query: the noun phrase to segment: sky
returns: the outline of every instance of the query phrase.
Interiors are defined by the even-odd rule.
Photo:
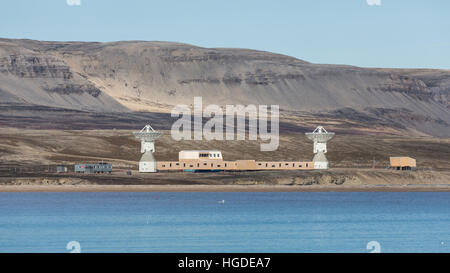
[[[98,41],[102,42],[128,40],[166,41],[181,42],[206,47],[248,48],[285,54],[314,63],[345,64],[368,67],[419,68],[437,68],[450,69],[450,1],[446,0],[275,0],[225,0],[74,0],[0,0],[0,11],[1,17],[0,38],[22,38],[52,41]]]

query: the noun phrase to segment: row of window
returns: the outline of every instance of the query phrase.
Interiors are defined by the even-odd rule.
[[[278,167],[296,167],[294,162],[293,164],[292,162],[292,166],[291,165],[290,163],[285,163],[284,162],[284,166],[283,165],[281,162],[280,164],[279,162]],[[303,167],[303,164],[298,164],[297,167],[301,168]],[[276,168],[276,164],[272,164],[271,166],[272,168]],[[269,163],[267,163],[266,162],[265,167],[269,167]],[[307,163],[306,162],[305,167],[307,167],[310,165]],[[258,166],[262,166],[262,163],[258,163]]]
[[[206,166],[207,168],[208,164],[209,163],[203,163],[202,166]],[[214,167],[214,163],[212,163],[211,162],[210,167]],[[191,168],[192,168],[195,166],[191,164],[191,165],[187,166]],[[171,167],[174,165],[171,163],[169,163],[169,167]],[[229,165],[226,163],[224,163],[224,167],[226,167]],[[223,165],[218,164],[220,165],[215,166],[218,168],[219,168]],[[178,163],[173,164],[176,166],[177,166],[181,165]],[[183,163],[183,167],[186,167],[186,163]],[[200,167],[200,163],[197,163],[197,167]],[[165,168],[166,166],[166,164],[163,164],[162,167]]]
[[[303,164],[297,164],[297,167],[296,164],[294,163],[278,163],[278,166],[279,168],[284,167],[296,167],[302,168],[303,166]],[[173,165],[178,166],[180,166],[180,163],[169,163],[169,167],[173,167]],[[202,167],[208,167],[208,163],[204,163],[203,162]],[[265,163],[265,168],[269,167],[269,163]],[[194,168],[194,165],[190,164],[188,167],[190,168]],[[276,164],[272,164],[271,167],[272,168],[276,168]],[[214,167],[214,163],[210,163],[210,167]],[[224,163],[224,167],[228,167],[228,163]],[[309,167],[309,163],[305,163],[305,167]],[[262,163],[258,163],[258,166],[262,166],[264,164]],[[183,167],[187,167],[186,164],[187,163],[183,163]],[[196,163],[197,167],[200,167],[200,163]],[[219,168],[222,166],[219,164],[215,167]],[[162,167],[165,168],[166,168],[166,164],[163,164]]]
[[[77,168],[86,168],[101,169],[111,169],[112,167],[113,166],[99,165],[87,166],[81,165],[83,166],[77,166]]]
[[[200,152],[199,157],[203,158],[208,157],[220,158],[220,155],[218,154],[202,153],[201,154]]]

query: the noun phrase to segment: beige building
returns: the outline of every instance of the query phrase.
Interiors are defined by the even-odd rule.
[[[300,162],[294,161],[284,162],[272,162],[249,160],[224,161],[221,152],[216,150],[205,150],[195,151],[191,150],[189,151],[179,151],[179,161],[171,161],[157,162],[157,170],[160,171],[233,171],[245,171],[268,170],[310,170],[314,169],[314,162]]]

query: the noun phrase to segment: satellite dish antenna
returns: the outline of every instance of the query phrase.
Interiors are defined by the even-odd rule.
[[[157,139],[161,136],[160,132],[154,130],[150,125],[146,125],[142,130],[138,132],[134,132],[135,137],[141,140],[141,152],[143,155],[139,163],[139,172],[149,173],[152,172],[156,172],[156,161],[153,155],[155,151],[155,147],[154,143],[156,139]]]
[[[327,142],[332,139],[336,134],[332,132],[327,132],[323,126],[319,126],[311,133],[305,133],[308,139],[314,142],[314,153],[315,155],[313,160],[315,169],[328,169],[328,161],[325,155],[327,152]]]

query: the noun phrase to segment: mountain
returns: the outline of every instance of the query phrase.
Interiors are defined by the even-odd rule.
[[[83,42],[47,42],[28,40],[0,39],[0,98],[2,106],[21,105],[33,105],[105,113],[117,112],[124,113],[139,111],[167,112],[175,104],[193,104],[193,96],[203,96],[203,104],[278,104],[283,110],[307,113],[321,118],[334,117],[352,120],[361,124],[375,119],[386,125],[423,134],[439,136],[450,136],[450,70],[361,68],[356,66],[315,64],[284,55],[246,49],[204,48],[178,43],[131,41],[107,43]]]

